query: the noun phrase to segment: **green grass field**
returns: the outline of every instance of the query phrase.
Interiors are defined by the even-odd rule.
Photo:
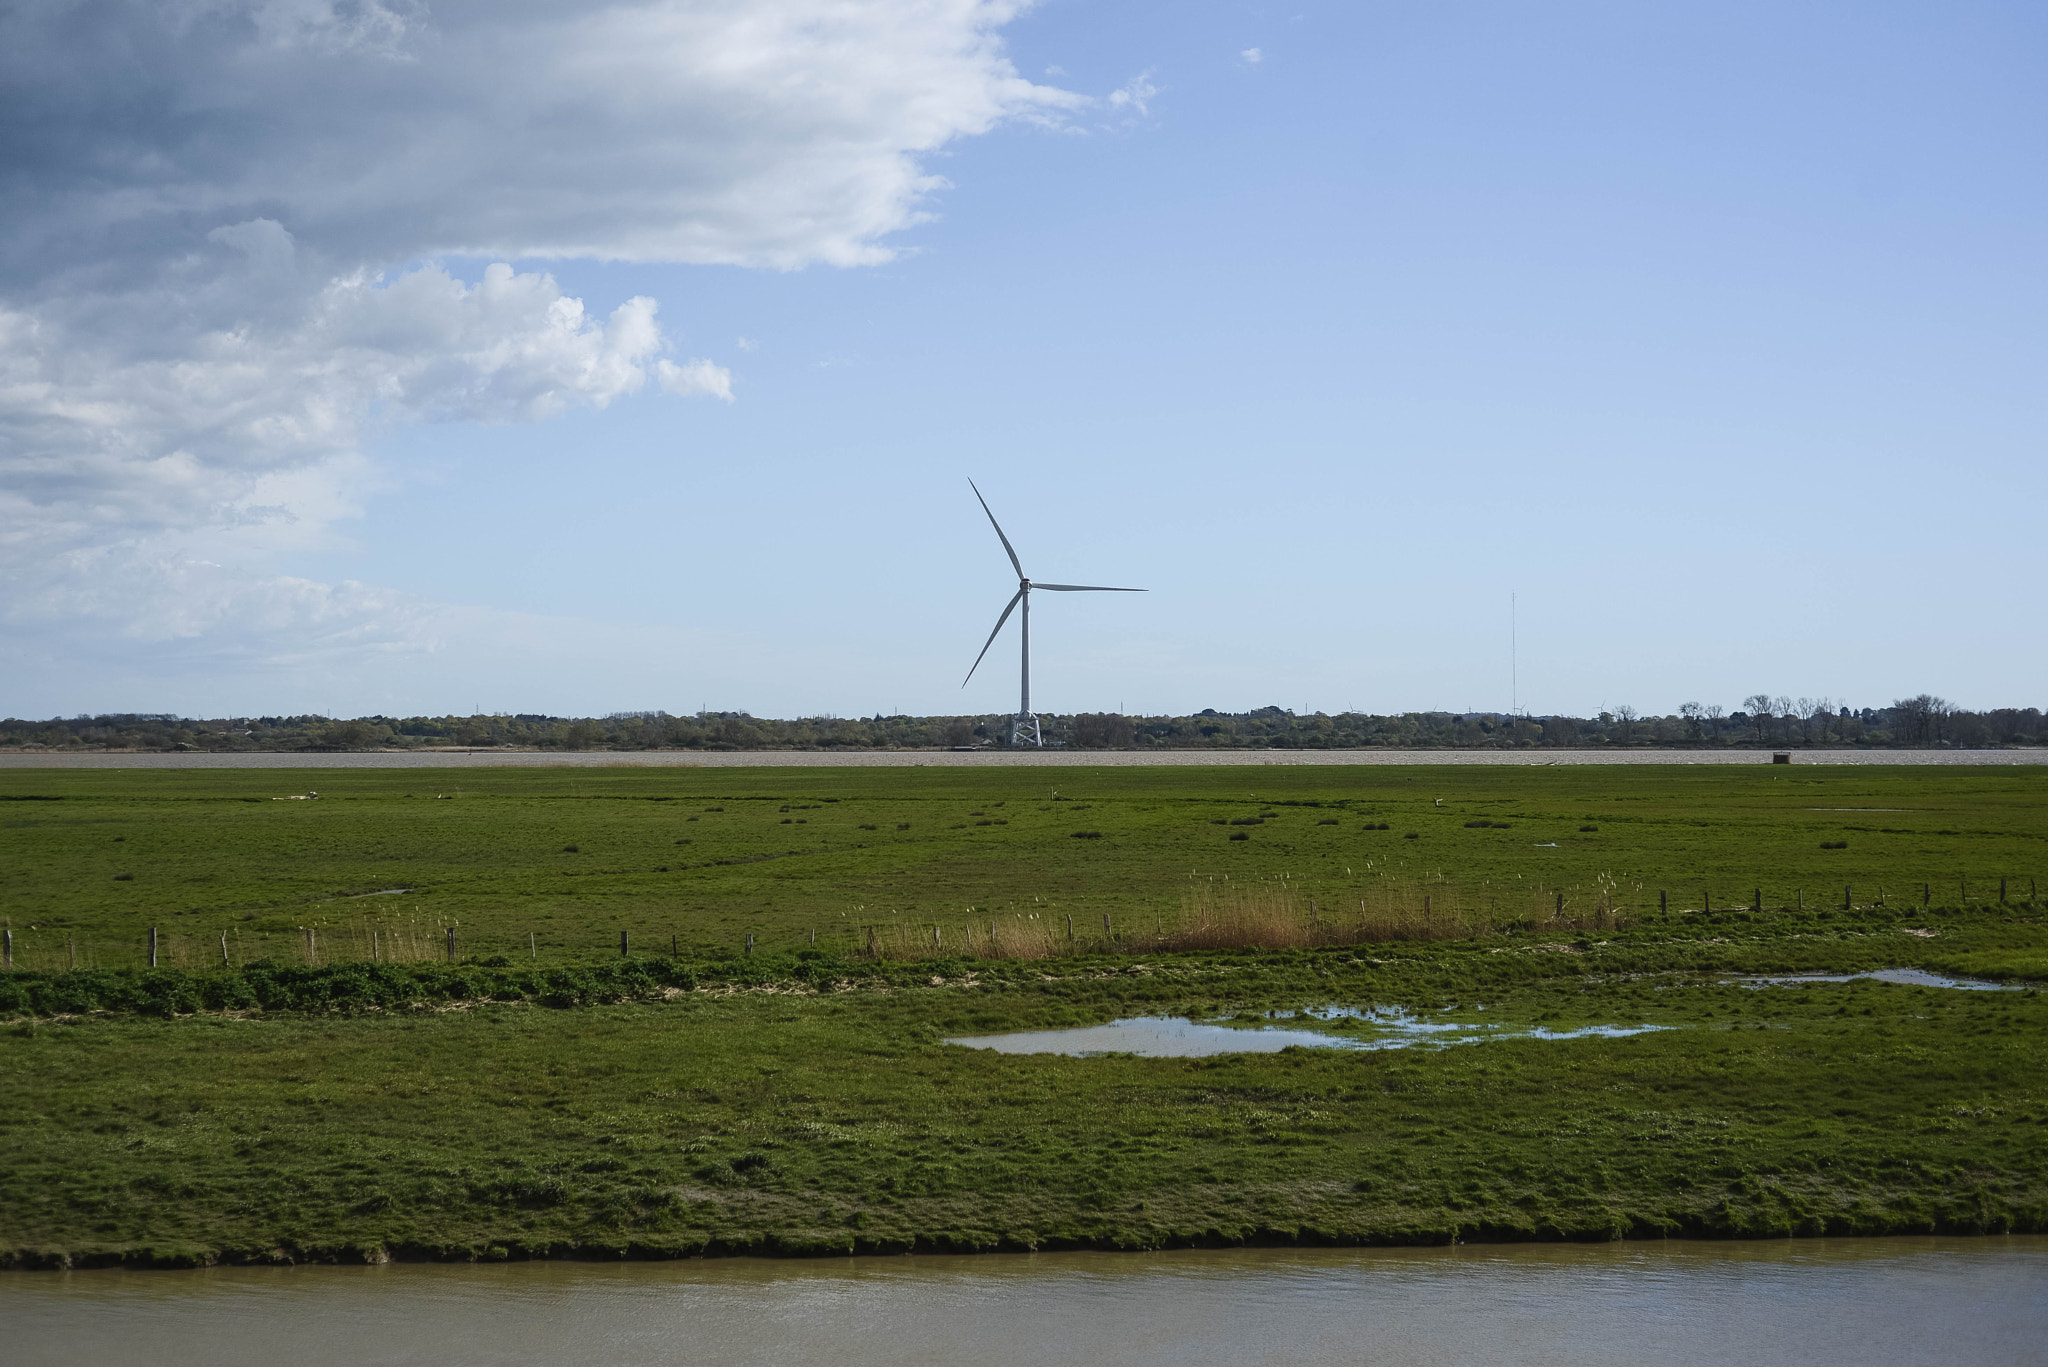
[[[2048,872],[2048,768],[1675,768],[1072,769],[504,769],[446,777],[414,771],[0,771],[0,911],[16,930],[19,962],[38,967],[139,964],[148,927],[161,928],[164,963],[216,963],[223,931],[235,961],[303,954],[302,927],[316,927],[330,954],[368,953],[368,929],[379,926],[416,952],[441,952],[443,928],[457,925],[462,954],[615,955],[620,930],[636,945],[709,953],[757,935],[762,946],[861,944],[864,925],[966,926],[1004,917],[1073,917],[1081,934],[1163,927],[1205,881],[1278,882],[1336,916],[1431,896],[1479,916],[1552,915],[1560,891],[1574,912],[1605,901],[1625,910],[1732,905],[1831,907],[1851,901],[1946,905],[2027,895]],[[315,789],[318,801],[272,800]]]
[[[0,1261],[624,1255],[1068,1246],[2048,1229],[2048,1003],[2027,983],[2048,977],[2048,916],[2036,898],[2048,776],[2025,769],[1792,769],[1328,770],[506,770],[464,775],[459,796],[414,772],[0,772],[0,839],[19,985],[142,984],[189,1001],[271,969],[353,984],[350,947],[459,924],[462,964],[383,965],[383,995],[321,1010],[15,1012],[0,1038]],[[1188,1012],[1213,1019],[1376,1002],[1443,1022],[1668,1027],[1623,1038],[1505,1039],[1448,1047],[1163,1059],[1007,1056],[945,1044],[946,1036]],[[1300,948],[1158,953],[1140,943],[1225,877],[1321,906],[1330,942]],[[556,1009],[540,980],[617,964],[619,933],[694,986]],[[1423,898],[1479,915],[1482,935],[1353,943],[1346,909]],[[1073,911],[1084,934],[1049,958],[980,960],[952,927]],[[2019,991],[1969,992],[1866,981],[1752,988],[1720,975],[1905,966],[2016,980]],[[937,958],[868,960],[858,927],[903,923],[947,935]],[[179,971],[138,969],[150,925]]]

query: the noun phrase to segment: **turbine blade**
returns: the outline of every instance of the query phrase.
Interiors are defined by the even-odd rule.
[[[1014,595],[999,618],[991,634],[963,682],[963,689],[971,679],[988,650],[1025,593],[1021,586]]]
[[[1149,590],[1141,588],[1123,588],[1104,586],[1088,586],[1041,583],[1034,581],[1032,585],[1033,589],[1043,589],[1053,591],[1103,591],[1126,592],[1144,592]]]
[[[970,478],[970,486],[976,494],[977,498],[995,529],[1015,569],[1020,581],[1025,578],[1019,559],[985,500],[979,493],[978,488]]]

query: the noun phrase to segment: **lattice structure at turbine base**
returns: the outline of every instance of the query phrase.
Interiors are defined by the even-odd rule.
[[[1009,747],[1029,746],[1036,748],[1044,748],[1036,713],[1021,713],[1012,716],[1008,742]]]

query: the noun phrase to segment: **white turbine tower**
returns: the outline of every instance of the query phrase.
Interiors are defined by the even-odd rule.
[[[1022,606],[1021,631],[1022,645],[1021,693],[1019,710],[1012,720],[1008,744],[1043,747],[1037,716],[1031,708],[1029,637],[1029,596],[1033,589],[1064,592],[1102,591],[1107,592],[1143,592],[1148,590],[1102,586],[1035,583],[1025,575],[1018,556],[971,479],[970,484],[996,532],[1018,576],[1018,589],[999,618],[991,634],[963,682],[964,689],[1013,611]]]

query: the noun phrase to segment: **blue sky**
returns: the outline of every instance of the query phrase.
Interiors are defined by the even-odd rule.
[[[1078,98],[1021,108],[906,155],[942,180],[883,231],[847,232],[890,260],[834,265],[830,245],[772,260],[773,224],[715,261],[599,240],[529,254],[350,246],[391,275],[426,264],[472,286],[494,260],[553,280],[599,319],[634,297],[658,299],[663,354],[722,367],[732,399],[620,388],[524,407],[365,398],[353,437],[269,468],[326,471],[281,536],[177,543],[243,594],[288,581],[302,608],[224,609],[172,631],[62,613],[79,582],[20,581],[54,607],[5,622],[27,664],[0,691],[0,711],[400,712],[743,708],[762,715],[999,712],[1015,705],[1014,624],[967,689],[959,682],[1015,583],[966,483],[976,479],[1036,578],[1148,586],[1148,595],[1045,595],[1034,603],[1035,702],[1045,711],[1524,709],[1586,713],[1625,702],[1654,713],[1766,691],[1872,705],[1928,689],[1968,706],[2038,705],[2048,652],[2027,606],[2042,578],[2044,112],[2044,15],[2028,6],[1051,4],[981,28],[1025,80]],[[347,255],[285,189],[268,201],[301,254]],[[17,307],[85,311],[28,263],[15,270]],[[148,540],[127,526],[65,543],[73,563]],[[1519,678],[1510,682],[1510,595],[1519,601]]]

